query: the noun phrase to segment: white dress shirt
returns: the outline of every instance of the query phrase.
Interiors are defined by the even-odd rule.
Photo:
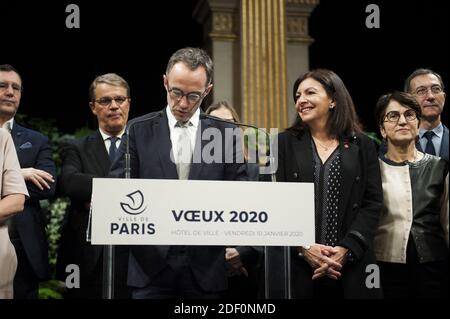
[[[104,142],[104,144],[109,155],[109,151],[111,144],[111,140],[108,138],[113,137],[102,131],[103,130],[99,128],[99,130]],[[125,132],[125,130],[124,130],[118,135],[117,136],[118,138],[116,142],[116,147],[118,150],[122,139],[122,137]]]

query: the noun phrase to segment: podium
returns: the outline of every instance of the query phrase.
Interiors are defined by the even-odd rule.
[[[265,246],[265,298],[290,298],[290,247],[309,245],[315,242],[314,211],[314,183],[271,183],[232,181],[160,180],[130,179],[115,179],[95,178],[93,181],[91,243],[95,245],[163,245]],[[114,277],[112,265],[107,265],[105,288],[111,292],[113,285]],[[114,260],[107,257],[106,262],[110,264]],[[112,292],[106,296],[112,298]]]

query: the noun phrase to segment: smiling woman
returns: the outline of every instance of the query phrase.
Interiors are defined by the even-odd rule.
[[[307,73],[299,77],[293,87],[295,106],[298,113],[297,119],[293,126],[279,135],[277,182],[310,182],[315,184],[315,208],[316,242],[308,246],[294,248],[296,257],[292,258],[293,298],[381,298],[381,289],[369,289],[365,283],[365,270],[367,265],[375,263],[375,257],[371,244],[378,221],[382,200],[381,180],[374,143],[366,136],[362,134],[352,99],[340,77],[330,70],[318,69]]]

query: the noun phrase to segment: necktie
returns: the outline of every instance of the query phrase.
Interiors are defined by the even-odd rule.
[[[428,131],[424,133],[425,138],[426,136],[427,142],[425,150],[425,154],[426,153],[433,155],[436,155],[434,146],[432,140],[432,139],[435,134],[433,131]]]
[[[111,142],[111,144],[109,148],[109,154],[110,162],[113,163],[116,157],[117,153],[117,148],[116,143],[118,139],[119,141],[119,137],[113,136],[108,138]]]
[[[190,138],[188,132],[188,127],[190,123],[182,123],[178,122],[175,126],[180,128],[180,133],[178,138],[177,151],[176,149],[177,168],[178,176],[180,180],[187,180],[189,176],[190,166],[192,155],[192,150]]]

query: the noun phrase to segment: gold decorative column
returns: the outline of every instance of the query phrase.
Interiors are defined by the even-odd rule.
[[[285,0],[241,0],[241,58],[242,104],[243,121],[265,128],[277,127],[281,129],[286,127],[288,122],[287,107],[286,47],[286,21]]]
[[[212,56],[215,67],[213,91],[204,105],[221,100],[229,101],[239,112],[243,121],[264,128],[276,127],[282,130],[290,124],[295,116],[291,92],[293,83],[298,76],[309,69],[309,45],[313,42],[308,33],[308,18],[320,0],[198,0],[192,17],[203,26],[204,36],[204,47]]]

